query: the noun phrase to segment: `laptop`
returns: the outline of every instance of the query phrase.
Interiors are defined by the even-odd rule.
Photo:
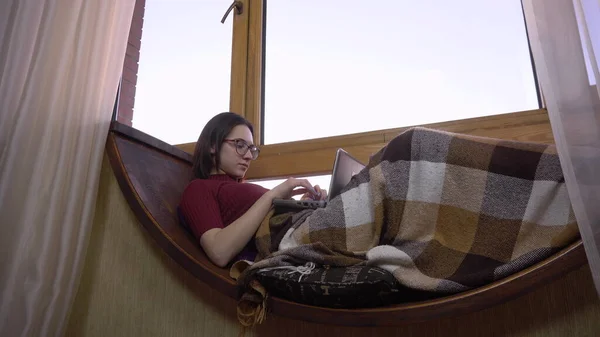
[[[366,166],[359,161],[344,150],[339,148],[336,153],[327,199],[318,201],[312,200],[279,199],[273,199],[273,205],[277,207],[297,209],[302,209],[311,208],[313,209],[325,207],[327,205],[328,201],[340,194],[343,188],[350,182],[351,178],[362,170]]]

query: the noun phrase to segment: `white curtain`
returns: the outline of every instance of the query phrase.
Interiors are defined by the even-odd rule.
[[[600,295],[600,76],[599,72],[600,50],[600,0],[524,0],[523,5],[534,59],[537,69],[541,88],[544,95],[568,190],[597,290]]]
[[[0,336],[61,336],[78,284],[92,223],[101,161],[126,49],[135,0],[0,0],[0,319]]]

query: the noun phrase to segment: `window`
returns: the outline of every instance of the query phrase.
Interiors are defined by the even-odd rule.
[[[359,0],[322,1],[318,0],[292,1],[267,1],[264,89],[264,144],[271,144],[467,118],[540,108],[520,1],[469,0],[449,1],[432,0],[410,1],[389,0],[374,2]]]
[[[133,127],[171,144],[195,142],[208,119],[218,113],[229,110],[232,32],[231,21],[221,24],[220,20],[228,4],[220,0],[187,1],[183,0],[146,0],[138,76],[133,119]]]
[[[231,12],[224,26],[219,21],[229,4],[222,1],[147,0],[137,93],[135,102],[134,127],[192,153],[199,133],[209,118],[221,111],[233,111],[245,116],[255,125],[255,142],[261,146],[261,154],[248,173],[248,179],[272,179],[290,176],[313,176],[329,174],[337,147],[342,147],[364,163],[405,126],[436,123],[434,127],[456,132],[502,135],[515,140],[553,140],[552,135],[544,131],[548,126],[546,110],[541,109],[520,1],[464,0],[449,2],[426,0],[419,2],[388,0],[373,2],[352,0],[340,1],[240,0],[243,6],[241,13]],[[453,121],[470,117],[484,117],[457,123]],[[523,124],[535,129],[534,134],[524,130]],[[509,116],[490,116],[514,112]]]

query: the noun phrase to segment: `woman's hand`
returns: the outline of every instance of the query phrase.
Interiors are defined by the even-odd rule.
[[[319,185],[315,185],[314,188],[317,193],[315,194],[314,194],[310,192],[306,192],[301,198],[301,200],[307,200],[305,199],[316,200],[323,200],[327,199],[327,190],[323,189],[321,189]]]
[[[279,185],[270,190],[269,192],[274,199],[288,199],[295,195],[306,194],[318,195],[318,191],[307,181],[309,180],[303,179],[290,178],[285,181]]]

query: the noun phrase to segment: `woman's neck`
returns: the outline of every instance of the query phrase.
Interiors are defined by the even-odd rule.
[[[210,173],[210,175],[225,175],[229,177],[234,180],[239,181],[237,182],[243,181],[243,178],[240,178],[234,177],[228,174],[224,171],[220,169],[217,169],[213,168]]]
[[[227,173],[220,169],[212,168],[210,172],[210,175],[215,175],[224,174],[226,175]]]

